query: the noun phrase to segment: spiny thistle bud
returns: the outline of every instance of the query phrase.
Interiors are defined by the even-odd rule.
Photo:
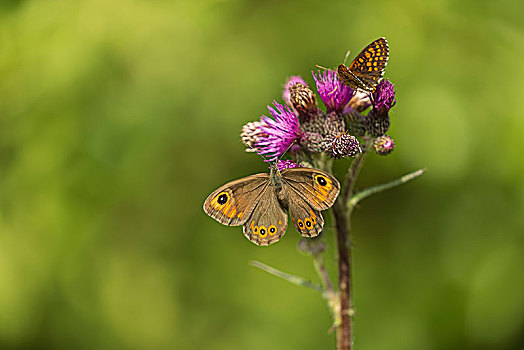
[[[301,121],[300,125],[303,132],[313,132],[321,134],[325,134],[325,126],[326,120],[324,112],[318,109],[317,109],[315,113],[309,115],[307,119]]]
[[[374,148],[377,154],[384,156],[389,154],[394,150],[394,146],[395,146],[393,138],[387,135],[383,135],[375,139],[374,144]]]
[[[377,115],[372,109],[368,114],[366,129],[369,134],[374,137],[382,136],[389,130],[390,124],[390,119],[388,115]]]
[[[357,138],[351,135],[346,132],[335,134],[326,138],[326,147],[325,152],[330,156],[337,159],[342,158],[347,156],[354,157],[358,154],[362,152]]]
[[[263,122],[256,121],[254,122],[250,122],[243,126],[241,134],[240,134],[242,141],[246,147],[246,152],[257,152],[256,145],[260,136],[265,134],[261,131],[261,127],[268,126]]]
[[[324,130],[324,135],[328,135],[342,133],[345,131],[345,125],[344,118],[342,115],[337,112],[332,112],[328,113],[325,118],[325,120],[323,124]]]
[[[289,99],[292,105],[297,111],[300,116],[304,116],[313,113],[317,110],[317,106],[316,97],[313,91],[306,85],[299,83],[295,83],[289,87]]]
[[[313,132],[304,132],[302,137],[300,141],[302,146],[307,150],[310,152],[313,152],[318,153],[323,151],[325,147],[324,146],[324,139],[321,134]]]
[[[348,129],[350,133],[356,136],[364,136],[366,132],[368,123],[368,117],[363,115],[358,111],[354,108],[347,106],[343,112],[347,117],[347,123]]]

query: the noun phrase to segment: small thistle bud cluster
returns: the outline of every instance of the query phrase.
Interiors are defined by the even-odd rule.
[[[313,76],[320,99],[326,107],[326,112],[319,108],[315,94],[305,81],[299,76],[290,77],[284,87],[283,97],[286,106],[274,101],[272,106],[268,106],[270,116],[262,116],[260,120],[246,124],[242,129],[241,137],[249,152],[256,152],[270,161],[275,161],[288,150],[290,155],[304,164],[306,159],[312,159],[305,154],[324,153],[333,158],[353,157],[370,149],[362,150],[357,137],[370,138],[374,141],[373,147],[377,153],[383,155],[388,154],[394,149],[394,141],[386,134],[390,126],[389,110],[396,104],[394,86],[387,80],[383,80],[378,83],[373,93],[356,91],[346,85],[340,80],[336,71],[327,69],[313,74]],[[364,112],[370,107],[369,113]]]

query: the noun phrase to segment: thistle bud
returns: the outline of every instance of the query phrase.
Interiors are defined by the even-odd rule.
[[[299,83],[295,83],[289,87],[289,99],[292,105],[296,110],[300,116],[304,116],[313,113],[317,110],[317,106],[316,97],[313,91],[306,85]]]
[[[256,145],[260,136],[264,135],[264,133],[261,129],[261,127],[265,127],[267,126],[265,122],[256,121],[254,122],[250,122],[243,126],[241,134],[240,134],[242,142],[246,145],[246,152],[257,152]]]
[[[393,151],[395,146],[393,138],[387,135],[383,135],[375,139],[374,144],[374,148],[377,154],[384,156],[389,154]]]
[[[358,154],[362,152],[357,138],[351,135],[346,132],[342,132],[328,137],[326,139],[326,152],[329,156],[337,159],[342,158],[347,156],[354,157]]]

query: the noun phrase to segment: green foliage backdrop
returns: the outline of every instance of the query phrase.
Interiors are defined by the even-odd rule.
[[[310,259],[295,251],[299,236],[292,228],[276,246],[257,247],[244,238],[240,228],[225,228],[205,215],[201,207],[207,194],[227,181],[268,169],[258,156],[244,153],[238,136],[242,125],[263,115],[273,99],[281,101],[282,84],[289,75],[300,74],[311,84],[314,65],[337,66],[349,48],[354,54],[380,35],[388,38],[391,55],[386,74],[396,85],[398,104],[393,108],[391,133],[398,146],[390,157],[369,156],[358,188],[384,182],[421,167],[427,167],[427,174],[411,183],[365,200],[354,214],[354,280],[356,309],[356,349],[521,349],[524,345],[524,158],[521,151],[524,132],[524,65],[524,2],[516,0],[400,1],[147,1],[143,0],[1,1],[0,12],[0,349],[333,349],[334,334],[328,334],[331,318],[320,296],[248,266],[248,260],[259,260],[281,269],[316,280]],[[334,264],[335,254],[330,250],[327,264]]]

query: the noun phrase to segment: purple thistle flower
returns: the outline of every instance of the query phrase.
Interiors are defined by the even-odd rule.
[[[289,77],[284,86],[283,97],[283,99],[287,105],[292,106],[292,104],[290,100],[290,89],[293,85],[300,84],[307,86],[307,84],[303,79],[301,76],[293,76]]]
[[[354,90],[342,83],[338,78],[338,73],[332,70],[326,70],[323,72],[318,71],[318,78],[313,71],[312,74],[316,83],[317,89],[321,99],[326,106],[328,111],[341,111],[348,103],[354,94]]]
[[[299,163],[297,164],[290,160],[284,160],[278,159],[276,163],[276,165],[279,171],[290,168],[302,167],[303,166]]]
[[[387,80],[382,80],[377,86],[375,91],[373,94],[373,107],[367,115],[368,119],[367,132],[374,137],[382,136],[389,130],[390,124],[389,110],[396,104],[395,96],[394,85]]]
[[[375,91],[373,94],[373,108],[381,114],[387,113],[396,103],[395,96],[394,85],[386,79],[383,79],[377,86]]]
[[[264,126],[259,126],[262,133],[259,137],[256,146],[258,154],[268,156],[267,161],[274,161],[288,149],[295,141],[299,140],[302,134],[297,116],[286,106],[282,105],[275,101],[273,103],[274,107],[268,106],[269,111],[274,119],[263,115],[260,120],[261,122],[267,124]]]

